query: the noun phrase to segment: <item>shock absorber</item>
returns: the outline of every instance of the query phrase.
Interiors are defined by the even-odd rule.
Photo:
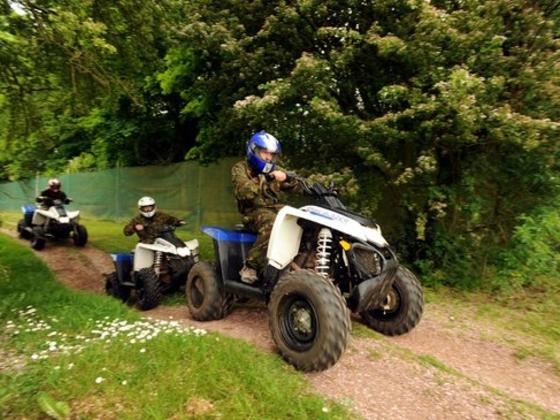
[[[326,228],[322,228],[319,233],[318,236],[316,252],[315,271],[320,275],[324,277],[328,277],[330,269],[330,264],[332,248],[332,233],[330,229]]]
[[[159,276],[160,272],[161,263],[163,254],[161,251],[156,251],[155,254],[154,266],[154,270],[157,276]]]

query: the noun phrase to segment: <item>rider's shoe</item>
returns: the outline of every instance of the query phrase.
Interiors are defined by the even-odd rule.
[[[239,272],[241,279],[242,282],[248,284],[253,284],[257,282],[258,278],[256,270],[245,265],[244,265],[240,272]]]

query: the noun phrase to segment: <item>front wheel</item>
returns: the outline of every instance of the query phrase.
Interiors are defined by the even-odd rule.
[[[214,264],[206,262],[197,262],[191,269],[188,275],[185,291],[187,305],[193,319],[200,321],[208,321],[222,319],[229,311],[231,306],[229,297],[224,292],[221,284]]]
[[[128,300],[130,296],[130,288],[120,284],[116,271],[107,276],[105,286],[105,291],[107,295],[114,297],[124,302]]]
[[[363,320],[369,327],[383,334],[391,336],[400,335],[408,332],[414,328],[420,321],[423,311],[424,302],[422,289],[420,283],[414,274],[406,268],[401,266],[398,269],[391,289],[380,306],[376,308],[370,308],[360,313]]]
[[[328,368],[336,363],[346,348],[351,328],[349,313],[344,300],[337,287],[328,279],[324,278],[309,270],[298,270],[287,274],[281,277],[271,294],[269,305],[269,324],[275,344],[284,358],[298,369],[306,371],[320,371]]]
[[[31,236],[31,240],[30,244],[32,249],[37,250],[42,250],[45,246],[46,242],[44,238],[41,235],[41,231],[38,229],[34,229],[33,233]]]
[[[79,224],[75,226],[73,233],[73,240],[75,245],[78,246],[85,246],[88,240],[88,234],[87,230],[84,225],[80,225]]]
[[[142,268],[136,274],[136,281],[138,285],[137,293],[138,295],[138,299],[137,303],[140,310],[148,310],[158,306],[162,299],[162,286],[157,275],[152,268]]]
[[[26,229],[27,226],[24,219],[19,220],[17,226],[18,237],[21,239],[31,239],[31,233],[27,230]]]

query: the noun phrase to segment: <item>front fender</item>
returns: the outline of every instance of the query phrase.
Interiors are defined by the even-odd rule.
[[[140,243],[136,245],[134,253],[134,272],[138,271],[144,268],[148,268],[152,266],[154,261],[154,255],[155,251],[160,250],[157,246],[150,244],[146,244]]]
[[[331,210],[316,206],[306,206],[299,209],[285,205],[279,212],[275,220],[272,231],[267,252],[267,256],[270,265],[279,270],[285,268],[295,257],[299,251],[300,244],[303,231],[297,222],[300,219],[308,220],[317,224],[345,234],[364,242],[373,241],[381,246],[386,246],[387,243],[380,233],[380,229],[363,226],[355,220]]]
[[[350,296],[347,300],[348,307],[353,312],[360,312],[369,309],[379,307],[389,292],[393,283],[399,265],[397,259],[387,261],[384,269],[379,275],[364,281],[354,287]]]

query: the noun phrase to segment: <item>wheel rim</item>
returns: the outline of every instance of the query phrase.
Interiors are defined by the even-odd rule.
[[[205,293],[204,283],[200,277],[195,277],[191,285],[190,292],[191,303],[195,308],[199,308],[203,304],[204,300],[204,291]]]
[[[397,315],[400,309],[401,305],[401,295],[398,289],[394,285],[391,289],[380,306],[380,307],[370,310],[369,311],[371,315],[377,318],[388,319],[392,318]]]
[[[278,315],[280,330],[283,339],[289,348],[298,351],[305,351],[311,348],[319,332],[319,326],[317,313],[312,303],[306,297],[299,295],[288,295],[280,302]]]

